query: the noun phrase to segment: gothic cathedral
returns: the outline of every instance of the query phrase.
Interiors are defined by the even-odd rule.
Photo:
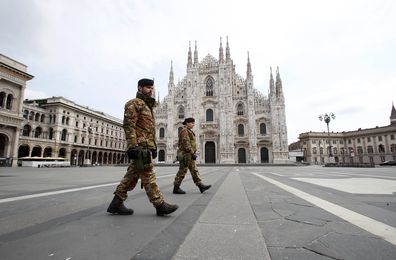
[[[223,164],[246,163],[268,163],[279,164],[288,163],[288,153],[287,130],[285,112],[285,103],[279,69],[276,70],[275,83],[271,70],[269,86],[269,97],[264,95],[254,88],[250,59],[248,53],[246,76],[245,80],[235,72],[235,66],[231,58],[228,38],[224,54],[221,38],[218,59],[209,54],[199,62],[198,57],[197,43],[195,43],[194,56],[189,45],[187,64],[187,75],[175,85],[174,81],[173,64],[171,64],[168,87],[168,94],[155,110],[158,153],[158,162],[171,163],[175,160],[178,140],[178,133],[183,127],[182,123],[185,117],[195,117],[195,126],[193,130],[196,134],[198,163],[218,163]]]

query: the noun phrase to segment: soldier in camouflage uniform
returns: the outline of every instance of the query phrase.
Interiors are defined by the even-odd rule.
[[[156,209],[157,215],[162,216],[173,212],[179,207],[176,205],[172,205],[165,202],[163,196],[158,187],[152,161],[157,155],[157,149],[155,141],[155,125],[153,113],[153,108],[156,104],[155,100],[152,96],[154,81],[150,79],[141,79],[138,83],[138,91],[135,99],[130,100],[125,104],[124,117],[124,127],[128,148],[128,155],[132,162],[129,166],[125,175],[116,189],[114,193],[115,195],[106,212],[114,214],[127,215],[133,215],[133,210],[126,207],[123,202],[127,199],[127,192],[134,189],[139,179],[141,180],[147,195],[150,201]]]
[[[204,185],[201,178],[196,165],[196,146],[195,133],[191,130],[194,126],[195,122],[194,118],[186,118],[182,124],[186,126],[179,132],[178,151],[178,157],[180,163],[178,172],[175,176],[173,194],[185,194],[185,191],[180,188],[181,183],[184,178],[186,174],[188,169],[189,169],[192,176],[194,182],[198,187],[201,193],[210,188],[212,185]]]

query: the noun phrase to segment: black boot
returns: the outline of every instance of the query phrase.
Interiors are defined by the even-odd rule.
[[[121,199],[116,195],[115,195],[109,206],[107,210],[107,212],[114,214],[125,215],[132,215],[134,211],[133,210],[128,208],[123,204],[123,200]]]
[[[157,216],[163,216],[171,213],[177,210],[178,209],[178,205],[174,204],[176,205],[169,204],[164,201],[160,206],[156,207],[156,212]]]
[[[173,193],[176,194],[185,194],[186,192],[179,187],[181,186],[175,185],[174,184]]]
[[[202,183],[197,184],[198,187],[201,193],[202,193],[207,190],[212,186],[210,185],[205,185]]]

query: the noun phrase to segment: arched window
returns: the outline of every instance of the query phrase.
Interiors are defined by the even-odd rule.
[[[42,128],[41,127],[37,127],[35,130],[34,136],[36,137],[34,138],[40,138],[42,133]]]
[[[53,128],[49,128],[49,134],[48,139],[52,140],[54,136],[54,133]]]
[[[213,121],[213,110],[211,109],[207,109],[206,112],[206,121],[210,122]]]
[[[62,141],[66,141],[67,130],[65,129],[63,129],[62,132],[61,139]]]
[[[42,113],[40,120],[40,122],[44,123],[45,119],[45,115],[43,114]]]
[[[4,105],[6,94],[5,92],[0,92],[0,107],[4,107],[5,103]]]
[[[30,136],[31,127],[29,125],[25,125],[23,128],[22,136]]]
[[[378,147],[378,152],[381,153],[385,153],[385,150],[384,145],[380,144]]]
[[[11,109],[12,107],[13,99],[13,95],[11,94],[10,93],[7,97],[6,105],[6,109]]]
[[[206,96],[213,96],[213,88],[214,82],[213,84],[213,79],[209,77],[206,82]]]
[[[40,119],[40,115],[41,114],[37,113],[35,115],[35,121],[39,121]]]
[[[162,126],[159,131],[159,138],[161,138],[161,139],[165,137],[165,130]]]
[[[24,118],[27,119],[28,119],[29,111],[28,110],[24,110],[23,115]]]
[[[266,124],[265,123],[261,123],[260,126],[260,135],[266,135],[267,131],[266,133]]]
[[[62,116],[62,124],[65,124],[65,116]]]
[[[244,125],[243,124],[239,124],[238,127],[238,135],[240,136],[244,136]]]
[[[66,119],[66,125],[69,125],[70,118],[68,116]]]
[[[359,154],[363,154],[363,148],[360,146],[358,146],[357,149],[357,153]]]
[[[244,107],[242,103],[239,103],[237,106],[237,115],[241,115],[240,116],[244,115]]]
[[[396,144],[391,144],[390,149],[392,153],[396,153]]]
[[[184,107],[182,106],[181,105],[178,109],[178,117],[179,119],[183,119],[185,117],[184,114]]]
[[[34,115],[35,115],[33,111],[31,111],[29,115],[29,120],[34,120]]]

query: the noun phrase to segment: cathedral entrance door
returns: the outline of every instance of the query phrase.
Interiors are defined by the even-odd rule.
[[[206,142],[205,147],[205,163],[216,163],[215,154],[215,143],[213,142]]]
[[[159,149],[158,157],[158,161],[163,162],[161,161],[165,161],[165,151],[161,149],[160,151]]]
[[[246,163],[246,150],[243,148],[239,148],[238,151],[238,163]]]
[[[261,157],[261,163],[268,163],[269,161],[268,149],[266,147],[262,147],[260,151]]]

